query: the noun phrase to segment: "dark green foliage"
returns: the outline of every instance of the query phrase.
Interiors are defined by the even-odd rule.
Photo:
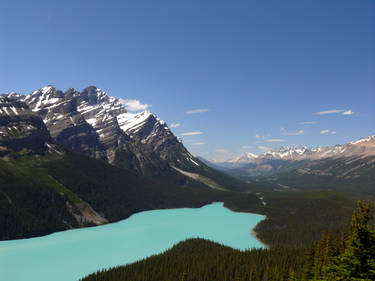
[[[217,200],[224,200],[225,194],[214,191],[208,188],[200,188],[182,187],[166,183],[162,183],[143,178],[134,173],[121,168],[112,166],[103,161],[91,159],[76,153],[70,152],[63,159],[59,159],[48,164],[45,168],[57,181],[68,187],[75,194],[90,204],[97,212],[105,214],[105,217],[111,221],[116,221],[127,217],[134,213],[146,210],[157,209],[183,207],[199,207]]]
[[[267,219],[259,223],[255,230],[260,238],[267,244],[272,246],[283,245],[306,245],[311,241],[316,241],[320,239],[322,230],[327,229],[334,231],[338,230],[350,220],[355,200],[361,196],[344,194],[336,191],[313,191],[309,192],[299,191],[281,191],[279,192],[264,192],[264,198],[267,203],[263,213],[267,215]]]
[[[10,161],[7,162],[0,160],[0,240],[24,238],[27,237],[47,234],[56,231],[64,230],[73,227],[78,227],[78,224],[72,215],[67,209],[66,205],[67,199],[54,190],[48,182],[48,178],[30,163],[30,166]]]
[[[366,281],[375,280],[375,230],[368,224],[371,218],[370,211],[370,204],[358,201],[358,210],[354,212],[351,225],[351,230],[349,233],[344,227],[341,231],[334,234],[329,231],[324,231],[320,240],[315,245],[311,244],[306,251],[304,264],[302,268],[302,280],[320,281],[324,281],[328,280],[333,281],[358,280]]]
[[[327,266],[321,279],[336,280],[364,280],[366,281],[375,280],[375,231],[369,224],[369,222],[372,217],[370,214],[370,202],[358,202],[358,207],[353,215],[351,225],[351,233],[345,244],[345,251],[332,260]]]
[[[257,249],[246,251],[240,251],[215,243],[202,239],[191,239],[179,243],[169,250],[159,255],[154,256],[124,267],[119,267],[106,271],[97,272],[83,279],[86,281],[100,281],[104,280],[109,281],[143,280],[152,281],[179,280],[191,281],[216,280],[238,281],[247,280],[272,280],[276,281],[288,280],[290,272],[294,272],[295,280],[299,280],[297,273],[303,265],[304,249],[300,249],[292,247],[286,248],[275,248],[270,250],[264,249]]]
[[[279,184],[293,188],[308,190],[332,189],[347,192],[367,194],[366,195],[375,194],[375,156],[370,156],[368,157],[352,157],[332,158],[319,160],[308,162],[300,168],[292,166],[292,170],[281,172],[268,177],[259,178],[258,180],[265,184],[267,183],[276,188],[280,188]]]
[[[195,187],[184,187],[145,178],[127,170],[112,166],[103,161],[94,159],[72,152],[67,152],[62,155],[55,153],[48,153],[44,155],[15,155],[0,161],[0,234],[0,240],[22,238],[48,234],[56,231],[91,225],[93,223],[77,221],[73,214],[81,215],[79,207],[83,205],[90,206],[110,222],[116,221],[126,218],[135,213],[146,210],[183,207],[199,207],[217,201],[224,201],[233,197],[236,193],[213,190],[203,185]],[[241,197],[247,198],[247,202],[255,208],[262,205],[256,196],[251,194],[245,194]]]

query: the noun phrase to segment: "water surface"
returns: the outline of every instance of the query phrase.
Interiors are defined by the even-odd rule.
[[[205,238],[234,248],[243,250],[254,247],[262,247],[264,246],[251,235],[251,229],[264,218],[264,216],[246,213],[233,212],[223,207],[223,203],[216,203],[195,209],[189,208],[147,211],[136,214],[125,220],[102,226],[64,231],[41,237],[0,242],[0,279],[4,281],[74,281],[100,269],[133,262],[154,254],[161,253],[183,239],[196,237]]]

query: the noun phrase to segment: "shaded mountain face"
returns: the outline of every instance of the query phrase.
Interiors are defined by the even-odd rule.
[[[41,116],[53,138],[65,147],[93,157],[105,159],[112,164],[123,166],[145,173],[150,163],[166,162],[178,166],[180,161],[190,165],[195,165],[190,154],[171,132],[165,123],[148,111],[136,114],[128,113],[119,100],[109,96],[103,91],[93,86],[87,88],[80,92],[70,89],[64,93],[57,90],[52,86],[47,86],[28,95],[23,99],[31,109],[31,110]]]
[[[53,141],[42,119],[36,114],[32,112],[24,102],[20,101],[18,95],[11,94],[7,95],[0,95],[0,156],[4,156],[12,152],[33,153],[43,153]]]
[[[168,127],[166,123],[150,112],[146,111],[135,114],[128,112],[117,98],[109,96],[99,88],[92,86],[80,91],[71,88],[64,92],[58,90],[51,86],[47,86],[27,95],[7,94],[14,99],[25,104],[30,108],[29,112],[33,115],[41,117],[50,134],[56,143],[85,155],[104,160],[113,165],[135,171],[140,174],[149,177],[185,186],[207,187],[222,190],[228,189],[237,190],[243,190],[248,188],[244,184],[207,166],[197,158],[193,157]],[[215,182],[219,179],[220,183]]]

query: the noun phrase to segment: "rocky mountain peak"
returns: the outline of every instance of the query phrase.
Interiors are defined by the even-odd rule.
[[[96,86],[90,86],[80,91],[71,88],[64,92],[57,90],[53,85],[49,85],[20,98],[31,108],[32,112],[39,115],[43,120],[53,138],[60,144],[69,149],[74,150],[93,157],[104,159],[110,163],[143,172],[147,170],[153,173],[161,169],[168,170],[168,166],[188,168],[190,164],[196,166],[196,161],[191,159],[190,155],[183,145],[170,130],[165,122],[147,110],[139,113],[129,113],[119,99],[112,97]]]
[[[47,149],[47,145],[53,141],[45,125],[42,120],[37,114],[33,113],[25,103],[19,100],[19,95],[12,94],[0,95],[0,156],[6,155],[12,152],[37,153],[42,153]]]
[[[272,149],[262,154],[253,156],[253,154],[247,152],[240,156],[228,161],[228,163],[244,164],[249,163],[261,162],[264,160],[314,160],[326,158],[332,158],[346,156],[344,157],[357,156],[366,156],[375,155],[375,134],[374,135],[344,144],[337,144],[333,146],[327,147],[318,146],[318,147],[311,149],[305,146],[297,147],[295,148],[287,146],[276,149]]]

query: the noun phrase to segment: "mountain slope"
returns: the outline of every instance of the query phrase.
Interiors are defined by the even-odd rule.
[[[148,111],[134,114],[128,112],[117,98],[108,96],[105,92],[95,86],[91,86],[81,91],[77,91],[71,88],[64,92],[58,90],[51,86],[47,86],[25,96],[14,94],[7,95],[24,102],[30,107],[32,113],[41,117],[55,142],[70,150],[76,151],[85,155],[104,160],[113,165],[131,170],[141,175],[151,178],[184,186],[214,187],[224,190],[247,190],[249,186],[209,167],[198,159],[192,156],[176,136],[171,132],[166,123]]]
[[[248,181],[254,181],[266,183],[272,183],[278,188],[287,186],[295,188],[338,188],[340,187],[348,191],[375,192],[375,167],[374,163],[375,153],[375,135],[368,137],[342,145],[336,145],[332,147],[318,147],[314,149],[304,148],[283,148],[272,150],[266,153],[256,156],[246,154],[231,161],[219,164],[225,167],[223,171],[233,176]]]
[[[139,126],[128,126],[125,119],[120,125],[130,127],[125,131],[118,129],[117,116],[99,130],[100,122],[91,122],[86,113],[77,107],[82,94],[72,99],[60,98],[61,95],[77,95],[72,91],[64,94],[49,87],[24,98],[33,106],[31,111],[26,103],[21,101],[24,97],[14,94],[0,95],[0,239],[12,239],[30,237],[67,229],[107,223],[123,219],[138,211],[165,208],[188,207],[198,207],[214,201],[223,201],[234,196],[231,192],[215,191],[222,188],[208,177],[216,177],[220,182],[236,189],[244,186],[241,182],[216,172],[197,162],[177,140],[177,152],[163,142],[169,138],[169,142],[176,139],[164,126],[162,122],[148,112],[136,116]],[[114,134],[118,137],[117,143],[122,149],[128,145],[138,145],[139,153],[149,145],[157,147],[152,151],[139,156],[145,157],[145,166],[156,164],[162,167],[168,167],[177,174],[185,177],[183,185],[189,185],[184,187],[143,177],[122,167],[117,167],[108,163],[111,157]],[[90,103],[101,97],[116,104],[115,100],[98,93],[91,95],[92,89],[83,92],[82,96]],[[189,169],[188,162],[201,169],[198,178],[186,176],[182,173]],[[67,150],[57,143],[60,138],[66,139],[62,144],[68,145],[72,144],[80,153]],[[254,194],[245,195],[256,206],[261,206],[260,201]],[[111,134],[109,138],[96,135],[98,131],[108,129]],[[103,119],[103,123],[111,119],[112,110],[107,116],[101,116],[97,111],[94,115]],[[179,171],[168,159],[175,159],[184,170]],[[179,180],[178,176],[172,179],[170,173],[165,173],[165,181]],[[117,109],[122,115],[127,114],[122,107]],[[186,153],[184,161],[180,161],[181,152]],[[146,159],[152,153],[156,154],[154,159]],[[95,111],[109,106],[101,104]],[[101,159],[93,158],[92,152]],[[49,111],[49,106],[57,111]],[[166,137],[160,138],[161,133]],[[53,139],[49,132],[53,132]],[[98,125],[92,126],[90,122]],[[152,136],[158,134],[159,138]]]
[[[375,195],[375,156],[369,156],[367,157],[344,157],[328,158],[306,162],[303,166],[274,174],[272,176],[260,178],[257,180],[278,185],[278,188],[285,188],[310,189],[336,189],[342,191],[369,194]]]
[[[153,209],[184,207],[199,207],[210,202],[223,200],[229,193],[220,193],[207,188],[198,188],[182,187],[158,182],[142,178],[135,174],[124,169],[115,167],[102,161],[72,152],[66,152],[62,154],[49,152],[42,154],[17,156],[16,158],[0,159],[0,239],[15,239],[47,234],[56,231],[111,222],[126,218],[136,212]],[[254,202],[258,201],[254,195]]]
[[[14,239],[46,234],[56,231],[92,225],[98,225],[128,217],[133,213],[145,210],[159,208],[192,206],[200,206],[210,202],[223,199],[223,194],[213,191],[209,188],[186,188],[158,182],[142,178],[136,174],[121,168],[117,168],[101,160],[97,160],[80,154],[67,151],[55,143],[48,131],[42,119],[28,108],[26,104],[10,96],[0,96],[0,227],[0,239]]]
[[[4,155],[13,152],[18,152],[22,151],[25,153],[32,151],[43,152],[47,148],[47,144],[52,142],[52,140],[47,129],[39,116],[30,111],[26,104],[11,97],[1,96],[0,94],[0,155]]]

